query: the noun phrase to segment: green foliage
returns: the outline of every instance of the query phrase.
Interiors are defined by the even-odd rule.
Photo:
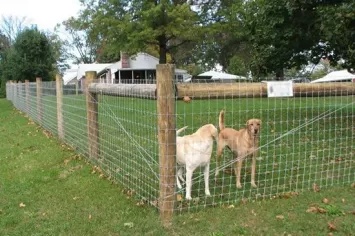
[[[54,79],[49,75],[54,69],[55,59],[53,55],[53,49],[45,34],[35,28],[33,29],[26,29],[18,35],[12,47],[7,50],[1,62],[2,78],[6,80],[19,80],[23,81],[27,79],[34,82],[36,77],[41,77],[44,81]]]
[[[242,58],[236,55],[231,58],[227,69],[228,73],[229,73],[242,76],[247,76],[248,72],[249,71],[247,66]]]
[[[318,9],[319,15],[319,21],[321,22],[320,29],[321,37],[324,44],[322,48],[323,55],[328,57],[332,65],[336,65],[339,59],[343,59],[342,67],[355,69],[355,11],[354,13],[355,5],[355,1],[347,0],[342,0],[339,4],[335,4],[327,5],[323,6]]]
[[[197,1],[175,0],[154,0],[142,1],[138,0],[128,1],[82,0],[83,8],[78,17],[69,19],[65,24],[73,40],[68,42],[78,50],[80,55],[80,61],[89,62],[97,61],[102,62],[111,62],[119,59],[120,50],[132,54],[142,50],[159,57],[160,63],[171,62],[180,67],[185,67],[191,64],[199,65],[204,69],[211,69],[217,64],[221,65],[225,71],[238,74],[244,74],[251,71],[254,77],[258,78],[272,74],[281,79],[293,70],[298,70],[310,62],[317,64],[322,58],[327,57],[333,66],[338,63],[339,59],[344,59],[343,67],[350,68],[355,68],[354,22],[355,14],[352,10],[355,6],[355,2],[350,0],[328,1],[312,0],[308,1],[268,0],[235,1],[227,0],[218,1],[210,0]],[[190,2],[195,3],[192,8]]]
[[[139,51],[145,51],[152,46],[157,46],[159,54],[160,63],[167,63],[167,53],[174,54],[179,46],[189,43],[195,40],[199,31],[197,15],[190,8],[186,1],[169,1],[165,0],[159,1],[142,1],[134,0],[129,2],[125,1],[108,1],[98,0],[94,1],[89,0],[82,1],[85,7],[78,19],[85,30],[89,31],[90,40],[98,42],[101,41],[100,47],[101,51],[106,52],[112,51],[116,53],[123,51],[133,54]]]

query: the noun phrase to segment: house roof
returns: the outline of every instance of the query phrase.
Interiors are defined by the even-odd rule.
[[[79,64],[77,72],[77,78],[78,80],[82,78],[85,75],[86,71],[94,71],[98,72],[102,70],[111,65],[113,64],[111,63],[99,64],[95,63],[93,64]]]
[[[156,70],[157,63],[158,65],[159,63],[159,59],[149,54],[141,52],[140,52],[135,55],[129,57],[129,68],[122,68],[122,62],[121,60],[110,65],[104,68],[98,72],[98,74],[102,74],[104,73],[106,69],[111,69],[112,74],[118,71],[119,70]],[[179,69],[175,69],[175,72],[180,73],[187,73],[187,71],[185,70]]]
[[[342,70],[338,71],[335,71],[331,72],[325,76],[319,79],[310,82],[313,83],[329,82],[333,82],[347,80],[352,81],[350,80],[355,79],[355,75],[350,73],[346,70]]]
[[[198,75],[199,76],[211,76],[211,79],[214,80],[220,80],[237,79],[246,79],[245,77],[221,72],[213,71],[208,71]]]

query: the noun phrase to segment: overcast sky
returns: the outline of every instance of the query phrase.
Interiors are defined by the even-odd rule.
[[[53,30],[53,29],[57,23],[61,23],[65,20],[72,16],[76,16],[80,8],[80,4],[79,0],[0,0],[0,15],[5,17],[12,16],[21,18],[25,16],[30,24],[37,24],[38,29],[45,30]],[[1,22],[1,16],[0,19]]]

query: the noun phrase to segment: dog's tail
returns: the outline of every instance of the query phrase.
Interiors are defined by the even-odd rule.
[[[224,110],[221,110],[219,116],[219,127],[220,131],[224,129],[225,128],[224,125]]]
[[[186,127],[181,128],[176,131],[176,135],[178,135],[185,130],[188,126],[184,126]]]

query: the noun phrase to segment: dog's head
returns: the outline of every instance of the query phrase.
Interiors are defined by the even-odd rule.
[[[261,128],[261,120],[259,119],[251,119],[247,121],[247,125],[246,123],[248,133],[252,136],[258,136],[260,134]]]

